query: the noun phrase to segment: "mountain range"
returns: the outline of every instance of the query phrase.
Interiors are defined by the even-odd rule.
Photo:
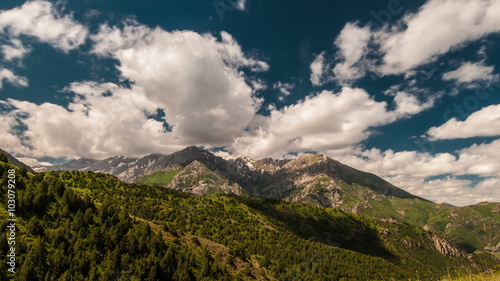
[[[212,190],[205,196],[195,195],[159,185],[127,183],[104,173],[73,171],[58,171],[30,173],[24,168],[17,168],[4,157],[0,159],[0,201],[7,202],[7,181],[15,175],[16,210],[14,215],[16,244],[9,248],[7,237],[13,233],[8,225],[13,213],[9,213],[5,204],[0,204],[0,255],[6,256],[14,251],[16,256],[15,275],[7,272],[14,265],[0,262],[0,280],[227,280],[441,280],[468,274],[484,273],[492,277],[491,271],[500,261],[492,255],[481,251],[468,253],[431,231],[392,219],[383,220],[344,211],[338,208],[326,208],[274,199],[221,193],[223,189]],[[197,159],[188,164],[181,164],[163,174],[150,174],[136,180],[153,181],[170,179],[170,183],[183,184],[199,183],[204,191],[202,182],[224,181],[237,186],[220,173],[215,177],[212,169]],[[203,173],[189,178],[181,176],[184,172]],[[281,169],[291,164],[293,160],[284,164]],[[416,197],[402,200],[423,200]],[[242,186],[240,192],[248,192]],[[387,198],[397,199],[393,194]]]
[[[409,193],[375,175],[352,168],[324,155],[304,154],[292,160],[279,160],[268,158],[257,160],[244,156],[233,156],[223,159],[206,150],[192,146],[169,155],[152,154],[141,158],[133,158],[118,156],[102,160],[84,159],[73,160],[59,165],[34,167],[35,171],[43,172],[61,170],[88,171],[109,174],[129,183],[140,183],[159,186],[200,195],[230,194],[282,200],[321,207],[335,208],[384,220],[403,222],[437,233],[469,252],[477,250],[500,251],[500,203],[490,203],[486,202],[466,207],[456,207],[446,204],[437,204]]]

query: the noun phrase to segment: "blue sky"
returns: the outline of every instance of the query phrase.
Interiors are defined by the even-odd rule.
[[[190,145],[204,146],[222,156],[241,154],[253,157],[291,158],[306,152],[323,153],[359,169],[372,172],[415,194],[435,201],[463,205],[487,201],[500,201],[500,74],[500,0],[284,1],[236,0],[197,1],[70,1],[8,1],[0,4],[0,146],[32,165],[82,157],[103,159],[114,155],[141,156],[153,153],[171,153]]]

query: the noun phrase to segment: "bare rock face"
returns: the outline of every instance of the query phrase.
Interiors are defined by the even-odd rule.
[[[335,180],[325,174],[320,173],[320,174],[312,176],[311,175],[303,174],[294,179],[293,184],[296,187],[290,195],[284,197],[285,200],[312,205],[318,205],[324,207],[338,207],[342,205],[343,201],[342,197],[343,193],[342,189],[337,184]]]
[[[262,171],[260,172],[266,172],[270,174],[274,173],[280,169],[287,163],[291,160],[278,160],[270,158],[265,158],[260,160],[259,160],[251,162],[251,164],[257,169]]]
[[[433,248],[437,250],[439,252],[445,255],[449,256],[464,257],[464,253],[457,248],[452,245],[446,240],[443,238],[431,233],[428,233],[429,237],[433,243]]]
[[[168,186],[170,188],[195,194],[200,195],[223,194],[230,194],[241,195],[244,193],[242,188],[236,183],[230,183],[229,180],[220,174],[210,169],[205,165],[199,161],[195,160],[185,167],[182,172],[176,175]]]

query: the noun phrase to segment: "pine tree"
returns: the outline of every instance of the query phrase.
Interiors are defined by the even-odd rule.
[[[27,229],[29,233],[35,236],[42,236],[44,233],[44,229],[42,224],[39,219],[35,216],[29,220],[29,221],[27,225]]]
[[[0,162],[9,163],[8,159],[6,155],[2,153],[0,153]]]

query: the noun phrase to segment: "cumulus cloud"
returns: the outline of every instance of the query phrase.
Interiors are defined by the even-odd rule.
[[[372,36],[369,26],[360,27],[355,23],[347,23],[335,41],[335,45],[339,48],[338,58],[342,60],[342,62],[338,64],[333,68],[334,78],[342,83],[352,81],[364,76],[367,67],[363,65],[359,65],[360,60],[365,56],[368,50],[368,43]]]
[[[459,139],[475,137],[483,137],[500,136],[500,105],[491,105],[473,113],[467,117],[467,119],[463,121],[459,121],[455,118],[451,119],[444,124],[438,127],[431,127],[425,134],[433,140],[454,139]]]
[[[151,151],[158,151],[162,149],[175,148],[175,142],[165,137],[163,123],[148,117],[156,112],[157,106],[147,98],[141,88],[126,89],[113,84],[97,84],[93,82],[71,84],[70,90],[76,93],[71,102],[65,107],[49,103],[35,104],[30,102],[11,99],[7,100],[8,104],[15,109],[4,114],[4,118],[13,118],[19,121],[26,129],[22,132],[17,134],[18,143],[24,143],[23,147],[13,148],[16,153],[31,157],[80,157],[103,158],[113,155],[138,155],[145,154]]]
[[[74,21],[72,15],[63,15],[55,9],[52,3],[47,1],[28,1],[21,6],[8,10],[0,11],[0,30],[5,33],[13,37],[24,35],[31,36],[42,42],[48,43],[55,47],[65,51],[71,50],[81,45],[85,42],[88,32],[86,28]]]
[[[472,146],[455,152],[458,156],[448,153],[441,153],[434,155],[429,153],[413,151],[405,151],[395,152],[391,150],[382,151],[378,149],[363,150],[355,147],[348,151],[324,151],[324,153],[331,156],[348,165],[377,174],[392,183],[414,194],[439,202],[446,202],[457,205],[475,204],[484,201],[500,202],[500,195],[497,191],[500,171],[500,165],[497,160],[500,155],[500,139],[489,143]],[[472,175],[487,178],[476,183],[458,178],[458,176]],[[435,177],[443,175],[450,175],[439,179],[428,181],[428,177]]]
[[[489,178],[477,184],[469,180],[465,180],[450,176],[442,179],[438,179],[424,182],[421,188],[415,191],[416,195],[433,200],[439,203],[444,202],[457,206],[462,206],[480,203],[481,202],[498,202],[499,198],[495,195],[495,190],[497,190],[498,186],[492,186],[492,182],[499,183],[499,178]]]
[[[11,70],[3,68],[0,67],[0,90],[3,86],[3,81],[6,81],[16,86],[26,87],[28,86],[28,82],[27,78],[20,76],[14,74]]]
[[[500,11],[500,2],[495,0],[430,0],[417,11],[408,14],[394,24],[372,29],[368,26],[360,27],[358,23],[347,23],[334,42],[338,52],[336,57],[337,63],[333,68],[334,76],[339,83],[348,84],[365,76],[367,72],[372,72],[378,75],[407,74],[416,68],[434,61],[451,50],[461,48],[468,43],[494,33],[500,32],[500,17],[496,16]],[[493,78],[489,68],[480,64],[464,64],[462,69],[445,74],[442,78],[468,81]],[[315,68],[311,68],[311,77],[318,77],[320,61],[324,66],[335,62],[326,62],[323,55],[320,60],[316,61]],[[468,69],[473,73],[467,73]]]
[[[17,157],[18,160],[27,165],[30,167],[43,166],[51,166],[52,164],[48,162],[40,161],[34,158],[26,157]]]
[[[369,26],[361,27],[356,23],[347,23],[335,40],[334,45],[338,50],[334,58],[338,62],[333,68],[334,62],[327,62],[325,56],[326,52],[322,52],[316,56],[310,66],[311,74],[310,78],[311,82],[314,86],[319,86],[329,81],[336,81],[343,85],[348,85],[355,80],[364,76],[366,72],[370,67],[371,62],[364,57],[369,51],[368,45],[373,35]]]
[[[270,116],[258,116],[250,126],[250,130],[244,136],[237,138],[232,148],[236,153],[256,158],[269,157],[282,157],[289,152],[322,151],[330,149],[340,149],[357,144],[371,136],[371,128],[390,123],[421,111],[426,107],[411,98],[399,96],[396,102],[399,108],[390,112],[387,108],[387,103],[374,101],[367,92],[361,89],[356,89],[345,87],[338,94],[330,91],[323,91],[317,95],[308,97],[304,100],[279,110],[275,108],[271,109]]]
[[[463,149],[459,151],[460,155],[460,158],[458,162],[459,166],[463,167],[463,171],[459,174],[474,174],[486,177],[497,177],[500,173],[500,164],[498,160],[500,156],[500,138],[490,143],[479,144],[475,144],[468,148]]]
[[[427,109],[431,108],[434,104],[434,98],[430,98],[425,102],[420,102],[417,97],[408,93],[403,91],[400,91],[395,94],[394,101],[396,105],[395,116],[398,117],[405,116],[409,116],[417,114]]]
[[[344,88],[339,94],[328,91],[324,91],[315,96],[307,98],[303,101],[280,110],[275,109],[271,111],[270,116],[257,118],[252,125],[254,129],[247,135],[237,139],[234,148],[238,154],[248,155],[255,158],[270,156],[280,157],[290,151],[300,151],[324,148],[337,148],[357,143],[368,136],[367,128],[383,123],[386,119],[386,104],[373,101],[367,93],[360,89]]]
[[[101,55],[115,57],[121,63],[118,67],[124,77],[135,84],[144,88],[147,96],[165,111],[167,121],[185,144],[202,144],[210,146],[226,145],[232,142],[233,138],[239,135],[252,119],[260,105],[261,101],[253,95],[254,91],[247,83],[245,74],[240,68],[247,68],[251,71],[265,71],[268,67],[267,63],[245,56],[236,41],[227,32],[221,32],[221,41],[210,34],[203,35],[189,31],[180,31],[168,32],[159,28],[153,29],[140,25],[127,25],[123,28],[103,26],[99,34],[92,37],[95,42],[94,52]]]
[[[482,62],[476,63],[466,62],[461,65],[458,69],[445,73],[442,75],[443,80],[453,80],[457,81],[461,83],[470,83],[476,81],[493,81],[498,79],[498,75],[493,75],[494,68],[491,66],[485,66]]]
[[[83,82],[72,84],[66,89],[70,99],[69,105],[63,106],[47,103],[39,105],[30,102],[10,99],[5,103],[16,109],[3,114],[7,128],[13,129],[12,120],[17,120],[26,129],[16,135],[18,143],[23,143],[24,157],[80,157],[103,158],[115,155],[125,155],[136,156],[151,153],[170,153],[189,145],[221,146],[231,144],[234,138],[243,134],[245,127],[252,121],[262,101],[254,96],[255,90],[249,85],[260,81],[253,81],[246,73],[253,71],[264,71],[268,69],[267,63],[245,55],[234,38],[226,32],[222,32],[219,39],[210,34],[200,34],[189,31],[168,32],[160,28],[152,29],[129,21],[123,28],[102,26],[100,32],[93,36],[94,46],[93,52],[99,56],[116,58],[122,78],[131,82],[130,88],[109,83]],[[4,71],[9,82],[13,83],[15,77]],[[165,112],[163,119],[153,118],[159,112]]]
[[[10,152],[19,153],[23,154],[26,153],[26,149],[24,146],[20,145],[21,143],[18,133],[15,129],[18,124],[14,116],[10,115],[0,114],[0,131],[2,132],[0,135],[0,142],[3,149]],[[0,100],[0,104],[9,106],[4,102]]]
[[[430,0],[415,13],[405,16],[399,26],[391,29],[386,28],[377,34],[377,40],[384,54],[384,65],[380,70],[385,74],[393,74],[402,73],[415,67],[433,60],[440,55],[446,53],[452,49],[470,41],[478,39],[492,33],[500,32],[500,19],[497,15],[500,11],[500,2],[495,0]]]
[[[223,41],[219,44],[215,44],[223,60],[230,65],[234,67],[240,67],[244,66],[248,67],[253,71],[258,71],[256,72],[265,71],[269,70],[269,65],[265,62],[253,58],[249,58],[243,53],[240,45],[236,41],[228,32],[222,31],[220,34]]]

